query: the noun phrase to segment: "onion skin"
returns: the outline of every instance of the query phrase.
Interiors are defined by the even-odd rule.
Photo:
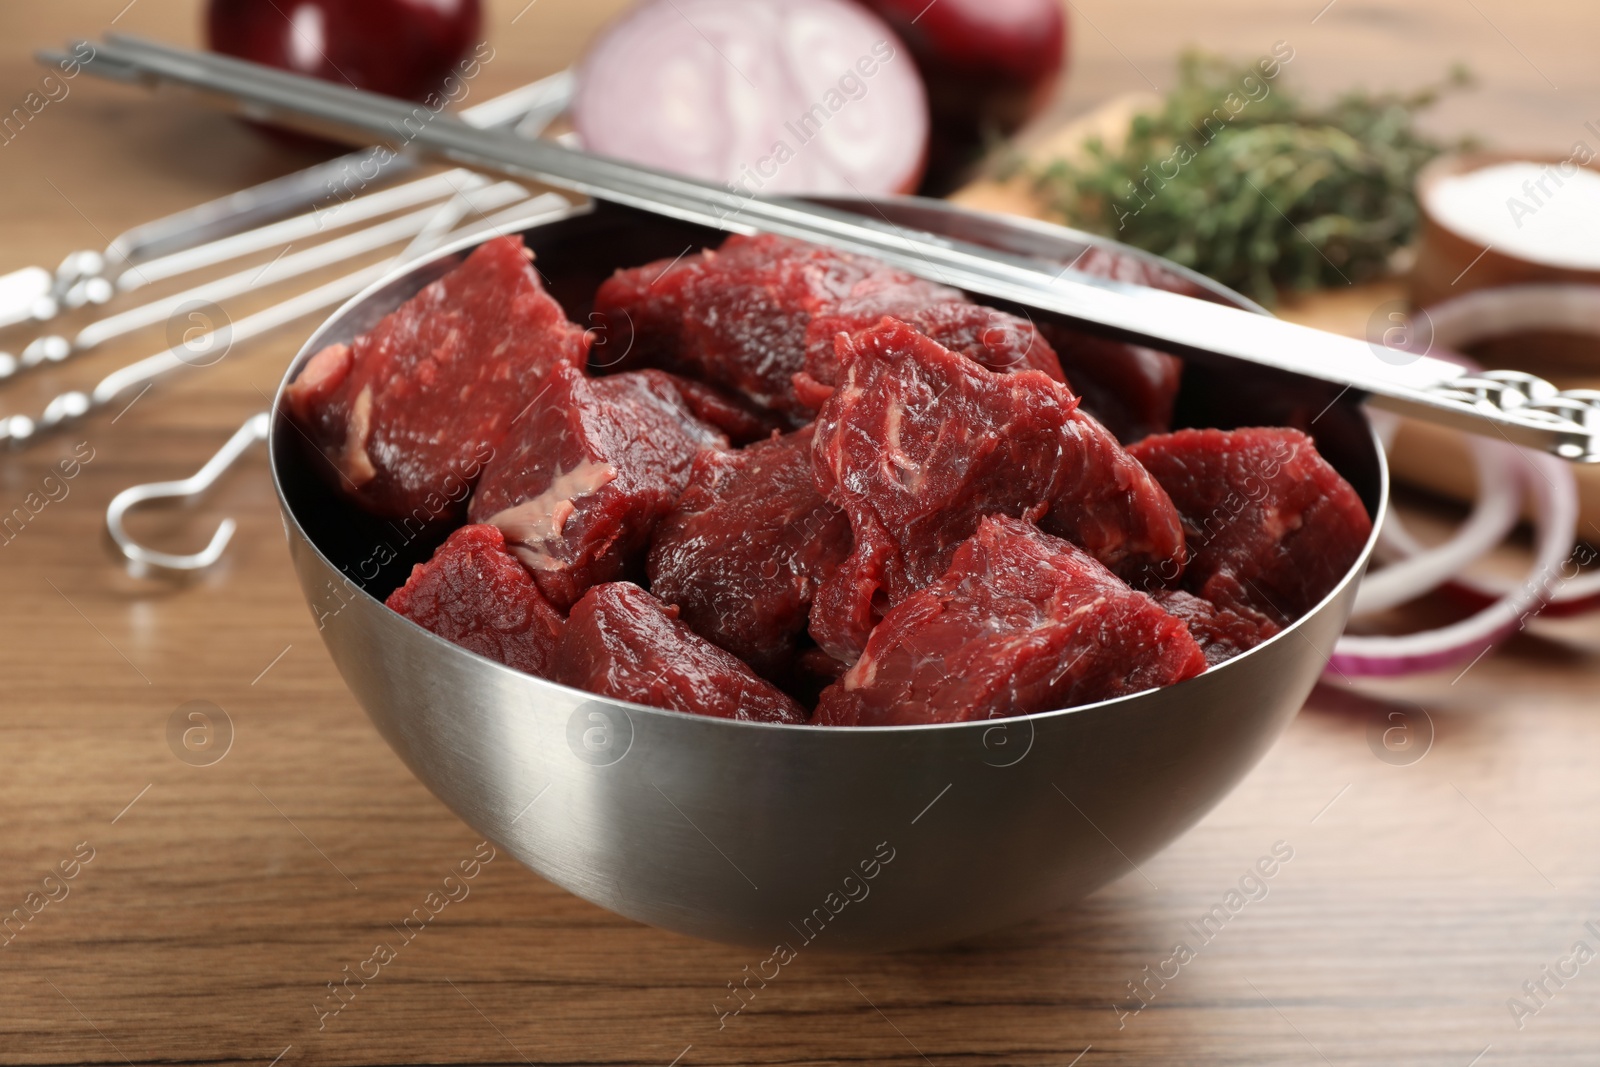
[[[1577,617],[1600,609],[1600,592],[1590,592],[1575,596],[1563,596],[1559,590],[1546,604],[1540,613],[1540,617],[1553,619]],[[1469,579],[1457,579],[1444,586],[1443,590],[1464,606],[1474,609],[1480,609],[1490,604],[1503,595],[1472,583]]]
[[[210,0],[205,21],[207,44],[212,50],[292,72],[397,97],[421,101],[444,85],[451,72],[483,41],[481,0]]]
[[[1461,348],[1499,337],[1537,331],[1568,332],[1600,337],[1600,286],[1564,283],[1537,283],[1473,290],[1455,298],[1426,308],[1424,314],[1435,344],[1453,348]]]
[[[1442,649],[1436,652],[1398,655],[1385,653],[1335,652],[1329,659],[1328,672],[1344,678],[1371,677],[1396,677],[1445,669],[1468,663],[1501,643],[1516,631],[1516,626],[1508,624],[1501,628],[1484,633],[1474,644]],[[1363,640],[1383,640],[1378,638],[1367,638]],[[1340,638],[1341,644],[1348,639]]]
[[[1425,310],[1436,344],[1459,347],[1522,332],[1549,330],[1600,337],[1600,286],[1562,283],[1538,283],[1474,290]],[[1600,577],[1586,576],[1572,580],[1554,592],[1541,614],[1551,618],[1572,617],[1600,609]],[[1491,583],[1460,576],[1443,587],[1464,604],[1481,609],[1506,593]]]

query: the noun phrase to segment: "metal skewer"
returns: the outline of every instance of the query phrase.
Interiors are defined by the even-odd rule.
[[[348,200],[326,210],[319,209],[131,265],[116,277],[117,291],[129,293],[145,286],[246,255],[312,237],[332,229],[343,228],[453,195],[464,172],[458,169],[422,178]]]
[[[130,404],[148,387],[181,369],[208,366],[221,360],[236,345],[268,333],[304,317],[342,303],[388,273],[404,258],[404,254],[366,267],[236,321],[200,333],[191,338],[110,372],[89,390],[68,390],[50,399],[37,418],[20,414],[0,417],[0,445],[23,448],[44,434],[61,428],[122,400]],[[497,228],[513,220],[531,220],[568,208],[569,202],[559,195],[548,192],[460,230],[464,235]]]
[[[280,231],[263,242],[228,244],[228,238],[328,198],[339,181],[358,169],[363,184],[386,180],[416,168],[420,161],[413,153],[378,157],[363,149],[131,228],[113,239],[103,252],[86,250],[70,253],[54,272],[35,266],[0,275],[0,328],[31,320],[46,321],[62,311],[108,300],[118,291],[127,291],[163,277],[214,263],[295,239],[299,229]],[[491,127],[541,130],[566,107],[572,92],[572,73],[565,70],[460,111],[462,120]],[[435,175],[407,194],[399,191],[417,183],[372,195],[394,200],[391,206],[365,215],[349,200],[337,210],[303,215],[299,228],[310,222],[313,234],[332,224],[347,225],[450,194]],[[333,216],[351,213],[335,223]]]
[[[266,440],[270,413],[262,412],[250,416],[216,454],[194,475],[184,479],[135,485],[117,493],[108,506],[105,518],[108,532],[134,576],[145,577],[158,572],[189,576],[217,564],[238,526],[231,517],[223,519],[204,548],[195,553],[173,553],[147,548],[126,531],[125,516],[130,509],[161,500],[189,504],[203,495],[255,442]],[[571,205],[557,194],[548,193],[463,227],[458,235],[497,230],[506,225],[526,226],[543,216],[563,212]],[[116,398],[141,385],[146,388],[160,376],[176,369],[171,350],[123,368],[105,380],[94,391],[103,398]],[[447,236],[464,211],[473,209],[467,197],[459,197],[439,212],[440,225],[424,231],[393,260],[376,266],[387,269],[429,251]],[[370,278],[365,270],[340,281],[330,292],[337,294]],[[313,301],[307,293],[306,311]]]
[[[1407,354],[1405,364],[1381,360],[1367,343],[1178,295],[1060,271],[1037,261],[796,201],[753,199],[728,188],[540,142],[474,128],[443,113],[417,125],[413,108],[402,102],[238,61],[114,35],[83,69],[118,80],[186,86],[302,128],[403,143],[476,168],[544,182],[580,193],[734,233],[773,232],[876,257],[912,273],[976,293],[1057,314],[1088,331],[1200,359],[1234,358],[1317,378],[1351,389],[1388,409],[1533,446],[1576,461],[1600,462],[1600,405],[1584,393],[1563,393],[1547,381],[1506,371],[1474,374],[1443,360]]]
[[[224,517],[205,548],[196,553],[176,554],[146,548],[127,533],[124,520],[128,510],[151,501],[172,500],[188,503],[203,495],[252,445],[267,438],[270,422],[267,412],[252,415],[201,469],[188,478],[132,486],[119,492],[108,505],[105,522],[110,536],[136,576],[143,577],[154,571],[189,573],[209,568],[220,559],[237,528],[237,522],[231,517]]]
[[[90,323],[70,339],[58,334],[44,335],[29,343],[17,356],[0,350],[0,383],[24,370],[51,363],[58,363],[113,339],[163,321],[186,304],[218,302],[257,288],[273,285],[379,249],[398,240],[415,236],[433,227],[443,208],[436,206],[416,211],[280,258],[265,266],[251,267]],[[455,171],[460,187],[455,195],[464,199],[464,208],[490,212],[527,195],[526,189],[509,181],[492,185],[482,176],[463,171]]]
[[[37,418],[25,415],[0,416],[0,442],[16,449],[120,400],[131,404],[158,380],[185,366],[204,366],[222,359],[236,343],[247,341],[350,298],[395,265],[432,248],[471,212],[485,213],[528,194],[513,182],[489,186],[480,175],[456,169],[342,203],[340,225],[347,225],[453,191],[447,203],[307,250],[299,262],[289,255],[268,266],[278,273],[269,281],[257,271],[248,288],[276,282],[410,236],[413,240],[399,255],[293,297],[246,318],[198,333],[171,347],[111,372],[89,391],[67,390],[50,399]],[[60,336],[39,337],[23,351],[21,365],[53,362],[164,317],[186,301],[221,299],[251,272],[242,273],[89,325],[71,342]],[[518,135],[536,137],[564,108],[571,92],[571,74],[564,71],[464,111],[469,121],[513,127]],[[171,254],[192,269],[286,239],[309,223],[326,224],[316,212]],[[470,224],[460,232],[470,233],[567,207],[567,200],[547,193]],[[216,201],[153,223],[138,246],[151,251],[176,241],[176,232],[161,234],[183,218],[209,218],[224,201]],[[0,381],[19,370],[17,358],[0,352]],[[364,160],[365,153],[354,153],[333,162]],[[240,193],[248,203],[262,187]],[[287,177],[300,178],[318,168]],[[0,291],[0,314],[6,303]],[[151,319],[157,305],[163,314]],[[10,276],[0,277],[0,290]]]

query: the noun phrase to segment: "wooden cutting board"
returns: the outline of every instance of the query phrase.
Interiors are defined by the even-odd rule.
[[[1471,502],[1477,495],[1475,471],[1461,433],[1414,420],[1405,420],[1390,452],[1391,467],[1397,481],[1458,501]],[[1273,311],[1287,320],[1354,337],[1367,337],[1371,317],[1382,305],[1407,298],[1406,278],[1398,277],[1374,283],[1286,295]],[[1158,97],[1148,93],[1120,95],[1084,115],[1051,128],[1030,131],[1018,147],[1024,159],[1040,165],[1054,159],[1081,160],[1086,142],[1096,136],[1113,149],[1122,142],[1133,116],[1160,103]],[[977,209],[1023,215],[1072,225],[1072,220],[1059,217],[1030,187],[1026,179],[981,179],[956,192],[948,199]],[[1581,503],[1581,522],[1600,529],[1600,468],[1575,467]],[[1556,382],[1566,388],[1600,388],[1600,377],[1564,377]]]

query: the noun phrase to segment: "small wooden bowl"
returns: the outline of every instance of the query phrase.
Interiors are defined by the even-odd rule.
[[[1567,157],[1499,152],[1474,152],[1443,155],[1423,168],[1416,181],[1416,191],[1422,219],[1416,259],[1409,276],[1409,296],[1414,306],[1427,308],[1472,290],[1513,285],[1555,283],[1600,285],[1600,271],[1562,267],[1514,256],[1486,246],[1447,227],[1431,210],[1432,193],[1444,179],[1496,164],[1518,162],[1558,165]],[[1600,375],[1600,337],[1542,331],[1509,335],[1473,346],[1472,354],[1486,365],[1550,374],[1587,377]],[[1592,161],[1586,169],[1600,172]]]

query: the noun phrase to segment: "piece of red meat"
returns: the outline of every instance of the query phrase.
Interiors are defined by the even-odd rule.
[[[1164,610],[1183,621],[1204,652],[1208,665],[1214,666],[1250,649],[1280,632],[1280,628],[1266,616],[1242,606],[1235,609],[1222,608],[1184,591],[1160,588],[1150,595]]]
[[[452,533],[426,563],[416,565],[406,583],[388,596],[387,606],[441,637],[495,661],[534,675],[548,676],[554,649],[565,624],[561,614],[542,596],[528,571],[512,556],[499,529],[486,525],[468,525]]]
[[[619,700],[714,717],[764,722],[803,723],[807,716],[797,703],[755,674],[736,657],[705,640],[677,618],[678,611],[632,583],[616,582],[593,586],[573,608],[554,655],[553,681]]]
[[[697,459],[686,490],[657,526],[648,561],[650,588],[656,596],[681,608],[683,620],[702,636],[735,654],[768,679],[785,680],[792,673],[816,588],[851,551],[850,524],[843,512],[823,498],[814,484],[811,459],[812,427],[730,452],[705,452]]]
[[[286,406],[295,423],[327,460],[323,473],[365,509],[389,517],[414,518],[420,526],[459,515],[474,482],[503,439],[509,424],[537,393],[548,366],[583,360],[589,343],[585,331],[570,322],[539,281],[519,236],[489,239],[446,276],[430,284],[350,345],[331,345],[313,356],[285,391]]]
[[[513,553],[529,568],[545,597],[561,609],[568,609],[589,586],[638,572],[656,521],[670,509],[687,482],[693,460],[702,450],[727,448],[726,437],[694,417],[670,375],[652,369],[589,379],[577,365],[566,364],[550,369],[546,388],[511,429],[499,453],[487,466],[468,509],[471,521],[494,524],[504,532]]]
[[[837,383],[841,372],[837,336],[875,327],[886,312],[952,351],[960,353],[997,372],[1035,369],[1062,383],[1067,384],[1055,352],[1030,320],[966,301],[945,301],[886,311],[868,302],[851,301],[813,319],[806,333],[806,373],[812,381],[830,387]],[[809,399],[803,390],[802,400]]]
[[[1123,444],[1170,429],[1174,405],[1181,382],[1182,360],[1155,350],[1078,331],[1053,322],[1041,321],[1038,330],[1049,340],[1085,409],[1110,429]],[[1094,245],[1071,264],[1073,271],[1206,299],[1216,299],[1215,295],[1190,279],[1133,255]]]
[[[725,391],[698,381],[656,370],[649,370],[640,373],[669,376],[684,403],[696,418],[720,431],[737,447],[766,439],[783,428],[783,422],[770,413],[756,409],[746,401]]]
[[[1206,669],[1206,657],[1183,623],[1128,586],[1080,549],[1021,520],[997,516],[984,518],[975,534],[958,548],[948,570],[937,582],[901,601],[882,618],[857,663],[823,693],[813,721],[825,725],[901,725],[999,718],[1063,708],[1117,697],[1195,677]]]
[[[1080,412],[1070,390],[1035,370],[998,375],[891,319],[849,336],[840,347],[845,376],[819,414],[812,455],[818,488],[850,517],[855,544],[851,555],[817,593],[809,631],[820,646],[847,664],[859,654],[876,616],[944,573],[957,546],[975,531],[982,516],[1000,514],[1038,521],[1045,529],[1073,541],[1126,578],[1181,570],[1184,557],[1182,525],[1164,491],[1096,421]]]
[[[1053,323],[1040,323],[1040,333],[1049,338],[1082,403],[1083,409],[1101,421],[1122,443],[1130,443],[1170,429],[1175,401],[1181,382],[1182,362],[1177,358],[1154,350],[1076,331]]]
[[[1095,243],[1068,264],[1072,270],[1095,277],[1104,278],[1163,290],[1197,298],[1225,303],[1211,290],[1189,276],[1170,269],[1158,262],[1115,247]]]
[[[1147,438],[1129,449],[1163,485],[1182,514],[1190,557],[1181,587],[1224,609],[1258,611],[1280,625],[1287,625],[1321,600],[1352,568],[1371,531],[1371,519],[1355,490],[1321,457],[1310,438],[1295,429],[1249,428],[1233,430],[1193,429]]]
[[[608,347],[627,351],[620,365],[660,367],[727,388],[782,416],[795,428],[810,419],[810,409],[795,396],[792,377],[804,369],[806,330],[814,317],[848,300],[860,308],[877,307],[880,314],[917,308],[930,303],[963,299],[958,291],[922,280],[872,259],[774,235],[732,235],[718,248],[616,272],[597,291],[595,307]]]

